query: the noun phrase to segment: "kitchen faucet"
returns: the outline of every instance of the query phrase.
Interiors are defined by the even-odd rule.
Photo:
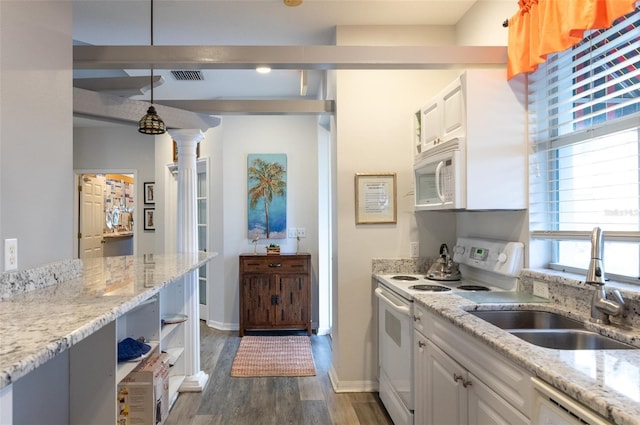
[[[610,324],[609,316],[617,316],[621,315],[624,309],[624,301],[620,293],[617,289],[613,289],[611,292],[615,300],[607,298],[604,273],[603,261],[604,239],[602,230],[598,227],[594,227],[591,238],[591,258],[585,281],[585,283],[595,286],[594,294],[592,299],[591,312],[591,321],[603,324]]]

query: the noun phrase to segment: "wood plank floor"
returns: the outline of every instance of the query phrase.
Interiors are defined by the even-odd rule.
[[[236,332],[217,331],[201,323],[201,366],[203,371],[209,375],[209,381],[204,393],[181,393],[167,418],[166,425],[279,425],[283,424],[302,425],[312,424],[323,425],[394,425],[375,393],[334,393],[328,375],[331,364],[331,348],[329,336],[311,335],[311,341],[317,376],[309,377],[286,377],[234,378],[230,376],[231,365],[241,339]]]

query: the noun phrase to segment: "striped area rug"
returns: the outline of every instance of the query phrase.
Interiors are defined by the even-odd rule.
[[[315,368],[309,336],[244,336],[236,353],[231,370],[231,377],[256,377],[279,376],[315,376]]]

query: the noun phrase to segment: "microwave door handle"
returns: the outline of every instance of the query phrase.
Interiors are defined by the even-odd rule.
[[[445,202],[445,199],[443,191],[441,187],[440,178],[441,173],[444,166],[444,161],[440,161],[437,166],[436,168],[435,175],[435,181],[436,191],[439,198],[442,202]]]

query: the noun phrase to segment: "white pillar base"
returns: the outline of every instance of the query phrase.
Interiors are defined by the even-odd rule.
[[[200,392],[204,391],[208,383],[209,379],[209,375],[203,372],[204,371],[200,371],[195,375],[187,376],[179,388],[179,392]]]

